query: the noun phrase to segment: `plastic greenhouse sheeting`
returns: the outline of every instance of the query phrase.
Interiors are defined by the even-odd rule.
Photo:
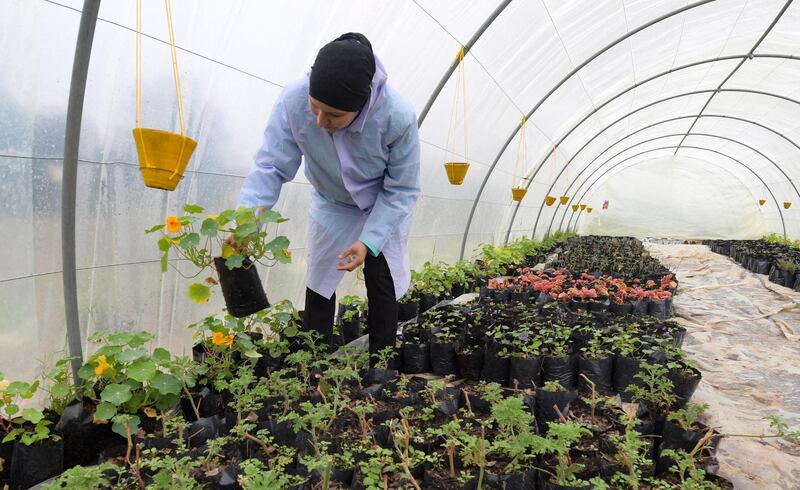
[[[173,13],[189,135],[200,141],[179,188],[173,194],[143,187],[131,134],[134,123],[135,2],[102,2],[91,54],[80,144],[76,236],[80,321],[84,336],[100,328],[148,329],[166,346],[177,349],[188,344],[186,324],[222,307],[219,294],[201,308],[184,297],[188,282],[175,273],[159,274],[157,245],[142,231],[192,201],[212,210],[234,207],[271,107],[283,86],[306,72],[320,46],[346,31],[364,32],[389,72],[389,82],[421,112],[463,44],[477,36],[465,59],[469,172],[463,186],[450,186],[442,170],[456,82],[450,77],[420,127],[423,195],[417,204],[409,245],[413,267],[427,260],[453,261],[482,243],[544,233],[576,225],[569,206],[544,207],[544,195],[569,196],[571,206],[588,187],[584,201],[597,210],[576,220],[580,231],[647,235],[646,214],[662,215],[660,234],[699,237],[755,236],[767,231],[799,236],[798,153],[800,149],[800,3],[780,0],[460,1],[455,0],[288,2],[174,0]],[[0,221],[7,237],[0,255],[0,341],[4,347],[0,371],[30,378],[40,357],[64,347],[60,245],[61,170],[67,97],[82,3],[76,0],[5,0],[0,7]],[[145,126],[169,129],[177,128],[166,20],[162,2],[144,1],[143,80]],[[291,219],[278,230],[292,239],[293,264],[260,271],[270,298],[301,299],[304,284],[307,213],[310,187],[300,171],[296,181],[285,186],[275,208]],[[528,157],[519,170],[530,190],[519,206],[511,201],[521,117],[525,116]],[[692,183],[659,188],[657,203],[642,214],[643,189],[660,187],[666,178]],[[790,209],[756,204],[771,192],[776,200],[798,203]],[[344,294],[362,289],[353,274],[339,289]],[[480,28],[496,10],[501,10],[481,35]],[[686,202],[696,203],[698,212],[687,212]],[[600,209],[605,199],[613,203],[606,213]],[[597,182],[593,180],[626,159]]]

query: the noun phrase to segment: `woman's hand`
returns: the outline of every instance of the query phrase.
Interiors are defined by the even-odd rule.
[[[347,249],[340,254],[338,258],[343,261],[338,266],[337,270],[342,271],[352,271],[364,263],[367,252],[367,248],[365,244],[357,240]]]

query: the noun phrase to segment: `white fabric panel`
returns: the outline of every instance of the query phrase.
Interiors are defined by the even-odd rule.
[[[672,159],[668,157],[653,160],[634,166],[612,176],[595,190],[587,201],[595,208],[592,214],[582,214],[578,226],[580,233],[597,234],[666,237],[681,239],[726,237],[757,238],[769,231],[757,203],[746,186],[732,175],[705,161],[683,158]],[[604,200],[610,201],[608,210],[601,210]]]

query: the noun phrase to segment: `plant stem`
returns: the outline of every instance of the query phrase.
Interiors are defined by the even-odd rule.
[[[182,383],[182,387],[184,392],[188,398],[189,401],[197,420],[200,420],[199,408],[198,407],[195,403],[193,398],[188,389],[185,383]]]
[[[269,456],[271,452],[269,447],[264,442],[252,435],[248,433],[244,433],[245,438],[254,442],[258,444],[262,449],[267,457]]]

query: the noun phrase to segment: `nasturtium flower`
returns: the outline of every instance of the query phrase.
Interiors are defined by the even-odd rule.
[[[282,251],[283,255],[287,258],[291,258],[292,254],[291,250],[287,249],[282,249]]]
[[[171,215],[166,218],[166,228],[169,233],[176,233],[180,230],[182,225],[176,216]]]
[[[107,370],[113,367],[108,363],[105,355],[100,355],[98,361],[98,365],[95,370],[95,374],[101,376]]]
[[[212,336],[212,341],[214,345],[225,345],[229,346],[232,345],[234,336],[233,334],[225,335],[221,332],[214,332]]]

